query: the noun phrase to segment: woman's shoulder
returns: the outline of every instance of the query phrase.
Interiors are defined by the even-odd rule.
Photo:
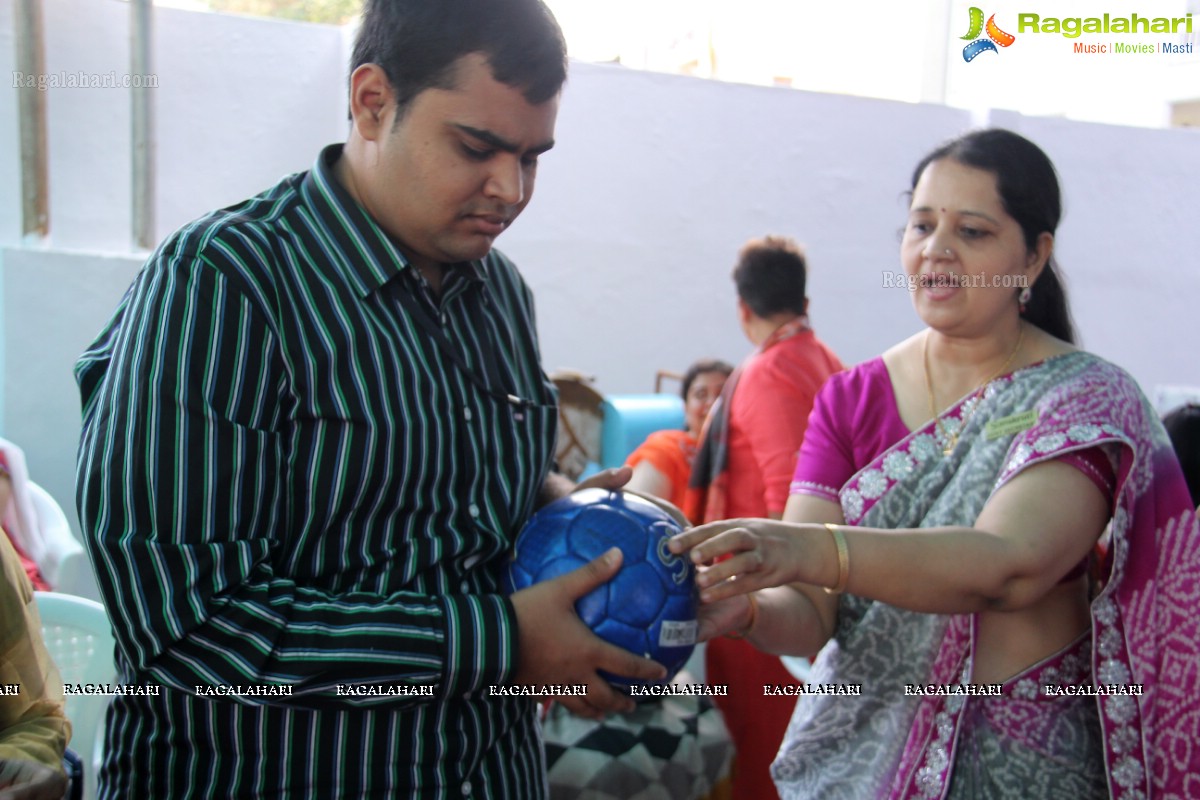
[[[887,366],[882,356],[876,356],[830,376],[818,392],[815,402],[812,419],[820,419],[826,427],[843,430],[850,440],[862,433],[864,428],[891,427],[891,415],[895,414],[894,391]]]
[[[1086,387],[1097,388],[1108,386],[1140,396],[1142,392],[1136,379],[1124,368],[1096,354],[1080,349],[1072,349],[1052,354],[1031,364],[1027,369],[1036,369],[1044,370],[1056,379],[1054,383],[1066,387]]]
[[[877,356],[833,374],[826,381],[822,393],[842,401],[865,396],[884,387],[890,392],[890,376],[883,356]]]
[[[1081,350],[1074,350],[1045,359],[1028,367],[1029,389],[1037,395],[1036,405],[1042,420],[1039,428],[1092,429],[1127,438],[1144,441],[1157,438],[1157,416],[1137,381],[1127,370],[1097,355]]]

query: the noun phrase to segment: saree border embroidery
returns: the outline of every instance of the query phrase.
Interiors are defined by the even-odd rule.
[[[943,452],[944,442],[936,429],[934,420],[924,426],[878,457],[852,477],[838,495],[847,524],[858,525],[872,507],[897,484],[931,461],[951,461],[959,456],[945,456]],[[1003,376],[990,383],[981,398],[969,397],[945,412],[941,418],[944,431],[962,436],[964,432],[963,421],[972,419],[976,405],[989,402],[1011,384],[1012,376]]]

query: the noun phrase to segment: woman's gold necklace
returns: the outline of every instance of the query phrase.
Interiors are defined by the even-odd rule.
[[[942,418],[938,413],[930,374],[928,356],[928,331],[923,343],[923,360],[924,374],[931,414],[935,421],[936,430],[944,442],[943,455],[949,457],[955,449],[959,438],[959,433],[949,431],[945,428]],[[969,412],[961,421],[959,432],[964,430],[980,404],[980,400],[987,386],[1003,374],[1015,358],[1023,342],[1025,327],[1022,323],[1017,342],[1004,363],[998,371],[980,385],[973,395],[974,402]]]

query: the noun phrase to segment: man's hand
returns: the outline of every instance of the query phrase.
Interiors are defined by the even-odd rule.
[[[622,557],[619,548],[613,548],[588,564],[562,576],[522,589],[511,596],[519,626],[518,666],[512,682],[519,685],[567,684],[587,684],[587,696],[564,696],[555,698],[575,714],[597,720],[612,711],[629,712],[636,706],[632,700],[609,685],[596,671],[603,670],[615,675],[642,680],[661,680],[667,673],[663,666],[603,641],[585,626],[574,609],[575,601],[611,579],[620,568]]]
[[[591,488],[599,488],[611,491],[619,491],[631,479],[633,472],[632,468],[627,466],[609,468],[596,473],[576,485],[572,491],[578,491]]]
[[[600,488],[618,492],[632,477],[632,468],[625,466],[603,470],[576,484],[564,475],[554,472],[548,474],[540,490],[537,504],[539,508],[576,491],[591,488]]]
[[[67,779],[60,773],[44,765],[31,761],[19,759],[0,759],[0,800],[62,800],[68,787]]]

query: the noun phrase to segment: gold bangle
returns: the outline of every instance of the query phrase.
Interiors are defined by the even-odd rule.
[[[758,604],[753,592],[746,595],[748,601],[750,605],[750,617],[749,621],[741,631],[727,633],[725,637],[737,640],[745,639],[751,632],[757,620],[758,612]]]
[[[838,565],[838,578],[834,587],[824,587],[824,591],[829,594],[839,594],[843,592],[848,584],[849,574],[849,554],[847,544],[843,533],[840,527],[831,523],[824,523],[824,527],[832,534],[837,551]]]

